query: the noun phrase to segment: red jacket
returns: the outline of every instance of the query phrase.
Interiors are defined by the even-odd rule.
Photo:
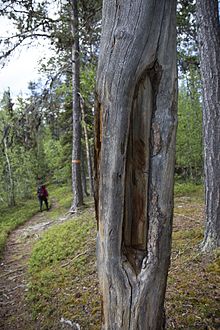
[[[48,192],[45,186],[43,184],[42,187],[41,193],[43,197],[48,197]]]
[[[43,186],[39,186],[37,192],[39,198],[46,197],[44,198],[48,197],[48,192],[45,186],[46,185],[41,185]]]

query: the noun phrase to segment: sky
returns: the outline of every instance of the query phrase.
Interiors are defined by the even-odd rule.
[[[28,49],[24,49],[20,52],[15,54],[11,59],[9,63],[2,69],[0,69],[0,95],[9,87],[12,95],[14,97],[21,94],[21,91],[24,96],[27,91],[28,81],[35,81],[40,78],[40,74],[38,74],[37,64],[41,57],[44,50],[42,46],[32,47]]]
[[[38,71],[38,61],[43,57],[49,57],[50,52],[49,51],[46,42],[42,43],[28,48],[26,47],[20,47],[11,57],[8,63],[4,67],[0,67],[0,99],[1,99],[3,92],[9,88],[10,88],[12,98],[16,98],[16,96],[21,95],[26,96],[28,89],[27,90],[28,82],[33,81],[38,81],[41,77]],[[8,20],[4,18],[0,17],[0,35],[2,36],[7,35],[7,31],[12,31],[13,28],[10,25]]]

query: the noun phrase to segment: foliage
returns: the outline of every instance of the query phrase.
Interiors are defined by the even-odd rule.
[[[70,177],[69,166],[68,168],[68,163],[63,163],[64,154],[64,150],[62,147],[61,140],[59,139],[53,139],[51,135],[51,132],[48,128],[46,131],[45,129],[44,139],[43,146],[44,144],[45,159],[48,169],[48,174],[53,181],[57,183],[62,182],[67,182]]]
[[[1,143],[0,156],[1,161],[0,166],[0,175],[1,179],[0,188],[0,197],[3,204],[13,205],[20,200],[31,197],[33,189],[33,186],[35,186],[37,177],[45,175],[48,171],[45,159],[45,155],[43,143],[43,131],[41,121],[42,120],[41,107],[35,102],[37,98],[30,97],[30,99],[25,101],[21,99],[19,99],[16,105],[12,103],[10,95],[10,90],[3,95],[0,111],[0,139]]]
[[[202,132],[202,119],[201,96],[201,88],[200,77],[197,69],[191,68],[189,72],[185,75],[180,84],[178,106],[178,127],[177,131],[176,154],[176,172],[182,179],[190,178],[196,181],[201,181],[203,170],[203,155]]]
[[[203,171],[202,120],[202,116],[201,101],[202,97],[201,88],[201,80],[199,72],[199,65],[198,48],[196,22],[196,4],[195,0],[186,1],[182,0],[178,0],[177,5],[177,48],[178,60],[179,82],[178,119],[177,141],[176,154],[176,172],[180,178],[185,179],[189,178],[195,181],[201,181]]]
[[[195,0],[187,0],[189,1],[182,0],[178,0],[177,5],[177,48],[179,76],[181,77],[183,73],[184,75],[190,68],[194,67],[195,68],[199,66],[198,51],[197,40],[196,17],[195,11],[196,7],[196,3]]]

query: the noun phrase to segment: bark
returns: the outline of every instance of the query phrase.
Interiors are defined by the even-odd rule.
[[[203,129],[204,151],[205,188],[206,217],[204,239],[202,246],[204,251],[213,249],[220,246],[220,177],[219,173],[220,155],[220,74],[220,28],[218,8],[218,0],[197,0],[197,16],[199,43],[200,52],[201,72],[203,87]]]
[[[163,307],[170,256],[173,207],[173,189],[175,141],[177,120],[176,115],[176,1],[155,0],[143,1],[139,0],[113,1],[103,0],[103,23],[100,54],[97,76],[96,135],[95,148],[95,190],[96,212],[98,225],[97,248],[99,280],[103,298],[103,320],[102,329],[115,330],[160,329],[164,328],[164,311]]]
[[[94,196],[94,188],[93,177],[92,160],[90,149],[88,134],[85,118],[84,102],[82,101],[81,103],[82,119],[83,128],[85,141],[86,150],[87,164],[89,178],[90,188],[90,196]]]
[[[73,200],[70,212],[74,212],[78,210],[76,209],[83,204],[83,197],[81,177],[81,122],[80,99],[79,89],[80,83],[80,54],[79,45],[78,22],[78,0],[71,0],[72,10],[72,34],[73,38],[72,53],[72,80],[73,112],[73,129],[72,162],[72,178]]]

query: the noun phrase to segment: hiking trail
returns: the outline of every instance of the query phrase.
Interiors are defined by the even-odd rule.
[[[27,307],[25,299],[25,295],[28,290],[27,274],[28,262],[34,242],[40,238],[43,232],[52,226],[65,221],[69,218],[69,214],[63,216],[55,220],[48,218],[48,212],[44,211],[36,214],[28,221],[10,233],[0,264],[0,329],[9,330],[13,330],[17,329],[21,330],[40,329],[37,325],[37,323],[32,320]],[[53,208],[57,206],[53,203]],[[63,325],[60,329],[64,329]]]

